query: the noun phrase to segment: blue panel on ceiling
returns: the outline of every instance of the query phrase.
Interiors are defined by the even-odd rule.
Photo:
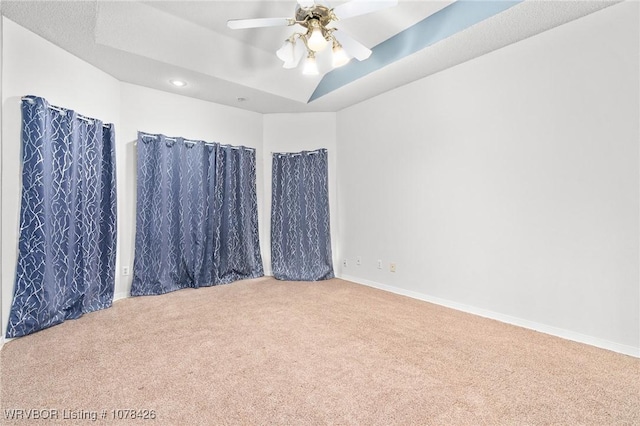
[[[523,1],[524,0],[460,0],[455,2],[372,48],[372,55],[365,61],[352,60],[346,65],[328,72],[321,80],[308,102],[315,100],[337,89],[403,58],[451,36],[473,25],[497,14]]]

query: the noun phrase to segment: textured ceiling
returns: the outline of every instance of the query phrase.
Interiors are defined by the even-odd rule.
[[[466,61],[596,11],[617,2],[608,0],[550,0],[503,1],[474,0],[470,2],[434,1],[401,1],[393,8],[339,22],[335,25],[374,51],[370,59],[361,63],[353,61],[344,68],[317,77],[303,76],[300,69],[284,70],[275,52],[292,31],[293,27],[231,30],[225,26],[228,19],[293,16],[296,0],[280,1],[20,1],[3,0],[1,6],[3,15],[122,81],[264,113],[283,112],[336,111],[394,88]],[[178,90],[167,82],[174,78],[184,79],[189,85]],[[487,10],[480,18],[468,19],[470,8]],[[320,2],[334,7],[344,1]]]

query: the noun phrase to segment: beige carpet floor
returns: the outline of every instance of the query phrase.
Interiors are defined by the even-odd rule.
[[[25,411],[22,420],[7,420],[14,409],[57,410],[57,424],[98,424],[211,425],[215,424],[508,425],[640,425],[640,360],[336,279],[314,283],[282,282],[264,278],[208,288],[182,290],[167,295],[132,298],[115,302],[113,307],[4,344],[0,364],[2,424],[31,424]],[[137,416],[153,413],[154,420],[117,419],[134,416],[131,410]],[[40,419],[35,424],[51,423]]]

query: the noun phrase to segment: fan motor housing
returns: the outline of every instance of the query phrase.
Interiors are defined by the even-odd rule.
[[[330,9],[325,6],[320,5],[316,5],[310,8],[301,8],[299,5],[296,9],[296,22],[303,26],[307,27],[308,20],[313,19],[317,19],[320,23],[323,28],[330,23],[333,19],[332,9]]]

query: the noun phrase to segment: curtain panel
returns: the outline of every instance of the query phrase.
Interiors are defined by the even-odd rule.
[[[295,153],[273,153],[271,230],[271,246],[272,268],[274,277],[281,280],[312,281],[334,278],[331,249],[330,228],[330,217],[328,193],[328,156],[326,148],[314,151]]]
[[[256,161],[254,148],[238,147],[139,132],[137,146],[137,206],[134,272],[131,292],[132,296],[161,294],[188,287],[210,286],[264,275],[259,243],[256,184]]]
[[[22,99],[22,189],[19,244],[15,287],[6,336],[10,338],[22,336],[80,316],[85,313],[111,306],[114,293],[116,241],[116,200],[115,141],[113,124],[104,124],[99,120],[82,116],[73,111],[49,105],[44,98],[29,96]]]

